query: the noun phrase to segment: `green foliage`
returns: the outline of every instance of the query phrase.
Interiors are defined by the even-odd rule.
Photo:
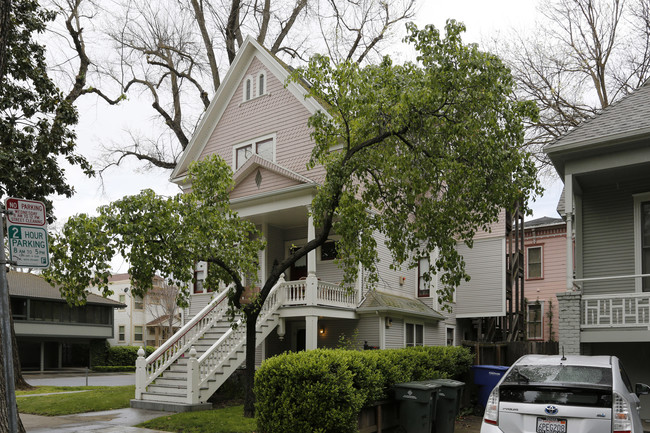
[[[99,365],[97,366],[93,366],[92,369],[95,372],[134,372],[135,370],[135,365],[127,365],[121,366],[117,365],[107,366]]]
[[[112,346],[108,348],[106,362],[105,366],[115,366],[119,367],[128,366],[134,366],[138,356],[137,353],[140,347],[138,346]],[[157,349],[152,346],[145,346],[145,357],[147,357]]]
[[[334,230],[342,237],[338,244],[340,262],[346,271],[345,282],[352,283],[357,275],[358,263],[362,263],[369,282],[377,281],[376,234],[381,233],[392,253],[395,266],[416,266],[419,258],[438,250],[430,272],[441,274],[439,296],[442,301],[451,301],[454,287],[469,278],[456,246],[459,240],[470,246],[476,230],[489,228],[502,210],[511,208],[516,201],[524,202],[531,192],[540,190],[533,159],[522,148],[524,137],[523,120],[537,118],[534,103],[518,101],[511,97],[514,83],[510,72],[497,57],[479,50],[476,45],[465,45],[460,38],[465,26],[449,20],[444,37],[431,25],[421,30],[410,24],[407,39],[418,52],[417,62],[396,65],[386,56],[380,64],[362,67],[352,61],[335,65],[326,57],[313,57],[306,68],[294,72],[293,80],[306,79],[310,84],[310,96],[324,102],[329,111],[317,113],[309,119],[315,145],[309,166],[323,165],[327,171],[326,180],[313,203],[312,211],[316,225],[332,220]]]
[[[52,202],[47,198],[54,193],[70,197],[75,190],[66,181],[63,170],[59,164],[62,159],[83,169],[86,174],[91,175],[93,171],[85,158],[75,153],[75,134],[72,128],[78,121],[77,111],[73,105],[65,99],[53,81],[49,78],[44,45],[37,42],[49,22],[54,19],[54,13],[41,8],[37,0],[18,0],[11,3],[10,24],[7,35],[6,74],[0,86],[0,197],[12,196],[45,201],[48,211],[52,212]]]
[[[357,418],[362,407],[386,398],[392,384],[443,377],[458,377],[468,370],[473,359],[468,349],[459,347],[418,347],[405,349],[364,351],[324,350],[283,354],[266,360],[258,370],[255,377],[256,411],[259,430],[265,432],[356,432]]]
[[[99,287],[106,294],[112,293],[108,283],[110,272],[110,260],[118,253],[128,260],[134,295],[143,296],[151,289],[154,276],[162,276],[168,284],[180,288],[177,300],[179,305],[186,305],[195,262],[202,260],[220,264],[210,267],[206,288],[217,288],[221,284],[228,285],[238,281],[241,274],[256,275],[257,253],[264,245],[253,224],[240,218],[230,209],[228,193],[231,187],[231,171],[227,164],[216,155],[193,164],[189,169],[188,180],[192,185],[192,192],[171,197],[159,196],[149,189],[137,195],[125,197],[99,209],[99,216],[93,217],[83,214],[70,218],[59,235],[51,241],[52,265],[44,274],[47,280],[60,286],[61,292],[70,303],[84,304],[87,286]]]

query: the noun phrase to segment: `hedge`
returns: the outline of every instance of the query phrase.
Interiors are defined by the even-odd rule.
[[[97,361],[97,364],[101,366],[135,366],[135,362],[137,358],[137,353],[140,347],[138,346],[112,346],[107,348],[104,362]],[[154,352],[156,348],[151,346],[145,347],[145,357]]]
[[[417,347],[402,349],[365,351],[334,350],[324,349],[305,352],[287,353],[267,359],[258,370],[255,377],[256,412],[258,428],[261,432],[281,433],[286,432],[343,433],[357,431],[357,417],[362,408],[387,397],[393,384],[413,381],[447,377],[457,378],[467,371],[474,360],[468,349],[460,347]]]
[[[95,372],[134,372],[136,367],[134,366],[136,365],[131,365],[127,366],[93,366],[92,369]]]

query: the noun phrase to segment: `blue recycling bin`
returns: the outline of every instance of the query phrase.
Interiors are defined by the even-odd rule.
[[[472,367],[474,375],[474,383],[479,387],[479,404],[485,409],[490,393],[509,368],[508,366],[482,365],[476,365]]]

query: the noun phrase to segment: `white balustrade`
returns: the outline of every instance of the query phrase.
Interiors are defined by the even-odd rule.
[[[146,359],[146,363],[138,368],[136,368],[136,377],[141,376],[139,383],[140,387],[136,390],[136,394],[141,394],[147,386],[168,368],[171,364],[188,350],[194,342],[200,338],[206,330],[210,329],[215,322],[224,317],[228,307],[227,296],[227,289],[216,297],[173,336]]]
[[[284,293],[285,305],[304,305],[306,302],[306,280],[301,280],[299,281],[289,281],[282,284],[282,290]]]
[[[650,328],[650,293],[631,293],[627,294],[587,295],[582,297],[582,307],[583,311],[582,324],[582,328],[640,327]]]
[[[323,305],[335,306],[351,308],[356,308],[356,297],[355,292],[337,284],[319,281],[317,288],[317,300],[318,304]]]

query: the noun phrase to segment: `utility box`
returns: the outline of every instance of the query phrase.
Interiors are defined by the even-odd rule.
[[[396,384],[393,387],[395,398],[399,403],[399,421],[400,425],[407,433],[431,433],[433,429],[439,392],[442,386],[434,380],[422,381]]]
[[[465,383],[450,379],[437,379],[430,382],[440,385],[437,400],[436,410],[434,419],[435,433],[454,433],[455,421],[460,409],[460,404]]]

